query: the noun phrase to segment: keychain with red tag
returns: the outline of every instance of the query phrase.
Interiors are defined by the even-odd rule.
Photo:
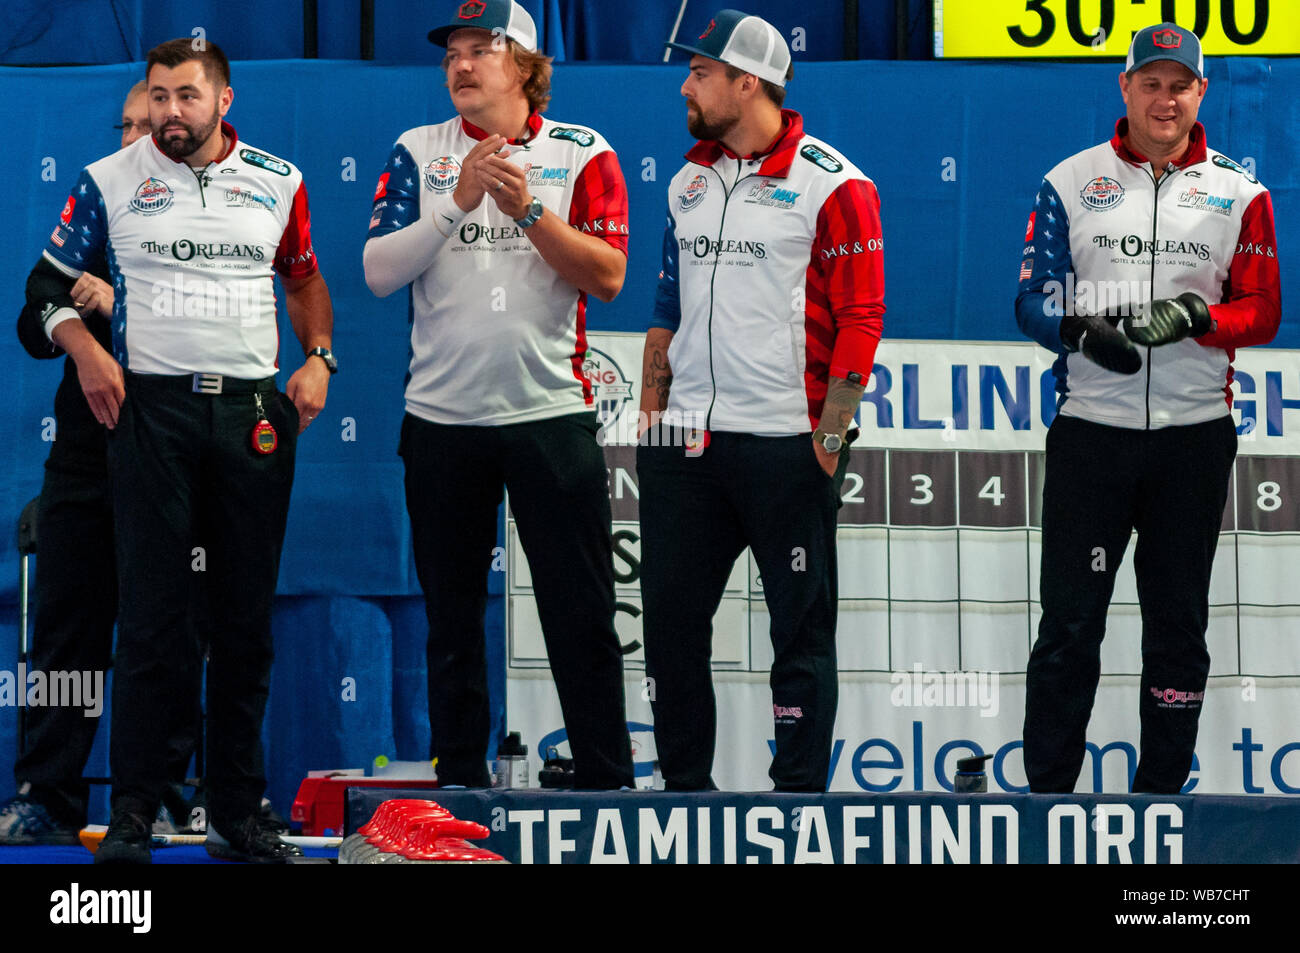
[[[254,393],[258,420],[252,431],[251,442],[254,451],[262,455],[268,455],[274,452],[278,445],[278,436],[273,426],[266,417],[263,406],[261,393]]]

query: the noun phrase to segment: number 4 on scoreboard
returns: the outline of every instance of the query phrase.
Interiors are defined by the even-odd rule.
[[[996,506],[1001,506],[1005,496],[1002,490],[1002,481],[1001,476],[995,475],[990,477],[978,493],[978,498],[990,500]]]

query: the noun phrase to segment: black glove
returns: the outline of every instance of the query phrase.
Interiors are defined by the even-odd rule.
[[[1126,336],[1102,316],[1090,315],[1068,315],[1062,321],[1060,327],[1060,337],[1069,350],[1082,352],[1085,357],[1106,370],[1128,375],[1135,374],[1141,369],[1142,361],[1138,351]]]
[[[1189,336],[1194,338],[1204,335],[1212,329],[1213,322],[1206,302],[1195,293],[1186,292],[1173,299],[1160,299],[1152,302],[1145,313],[1136,317],[1125,318],[1125,332],[1130,340],[1140,345],[1158,346],[1179,341]]]

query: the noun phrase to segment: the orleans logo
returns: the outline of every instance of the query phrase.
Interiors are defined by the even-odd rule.
[[[712,240],[708,236],[700,235],[693,240],[683,238],[678,240],[681,251],[690,251],[697,259],[724,254],[733,255],[747,255],[757,259],[766,259],[766,251],[763,242],[728,240]]]
[[[141,247],[146,253],[157,255],[170,255],[178,261],[189,261],[195,258],[210,260],[218,258],[246,258],[259,262],[264,260],[265,252],[261,245],[218,242],[197,242],[187,239],[179,239],[168,244],[150,241],[141,242]]]
[[[1118,250],[1124,257],[1133,258],[1154,254],[1163,255],[1193,256],[1200,261],[1208,261],[1212,255],[1209,244],[1176,240],[1152,241],[1141,236],[1131,234],[1119,238],[1103,235],[1093,236],[1093,245],[1109,250]]]
[[[470,222],[463,225],[459,231],[460,240],[468,246],[480,241],[492,244],[501,241],[522,237],[523,231],[517,227],[508,226],[502,227],[486,227],[474,222]]]

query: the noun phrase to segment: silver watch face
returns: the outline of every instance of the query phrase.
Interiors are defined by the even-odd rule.
[[[837,453],[842,449],[843,443],[843,438],[835,434],[828,434],[823,437],[822,444],[823,448],[829,453]]]

